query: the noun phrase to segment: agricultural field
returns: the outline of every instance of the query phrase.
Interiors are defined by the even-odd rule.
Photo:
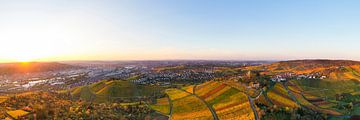
[[[255,119],[254,116],[254,114],[250,106],[250,102],[248,101],[247,97],[244,93],[240,92],[234,88],[231,88],[222,94],[216,97],[216,98],[209,101],[207,102],[211,105],[212,105],[216,112],[220,120],[221,119],[248,119],[250,120]]]
[[[311,98],[304,98],[303,94],[302,96],[302,91],[300,87],[297,86],[291,82],[287,82],[289,83],[288,86],[289,89],[292,94],[300,104],[307,108],[323,113],[331,115],[340,115],[342,114],[334,110],[330,109],[334,104],[329,102],[324,101],[324,100],[313,97]]]
[[[168,89],[164,92],[170,97],[171,101],[174,101],[178,99],[183,98],[187,96],[190,96],[190,94],[186,92],[176,89]]]
[[[168,97],[163,97],[165,98],[160,98],[156,100],[156,104],[154,104],[150,105],[151,108],[165,115],[169,115],[170,113],[170,102]]]
[[[196,86],[195,90],[195,94],[197,94],[199,96],[204,96],[211,90],[216,88],[221,85],[221,83],[214,81],[211,81],[207,82],[203,84]]]
[[[194,93],[193,92],[195,85],[189,85],[191,86],[187,86],[180,89],[182,89],[190,93]]]
[[[305,93],[313,95],[313,96],[322,97],[334,98],[336,94],[349,93],[356,93],[360,91],[360,82],[359,82],[355,80],[332,80],[328,79],[318,80],[307,79],[304,79],[300,80],[294,80],[293,82],[298,85],[301,89],[303,89]]]
[[[176,119],[174,120],[183,119],[197,119],[204,120],[213,119],[212,115],[209,109],[206,105],[205,103],[204,103],[198,98],[184,91],[177,89],[168,89],[166,92],[169,96],[173,105],[173,113],[171,117],[173,117],[170,119]]]
[[[4,96],[0,96],[0,103],[2,103],[8,99],[10,97]]]
[[[264,94],[262,94],[262,96],[261,94],[259,98],[255,100],[256,103],[260,103],[267,106],[272,106],[272,105],[271,101],[269,101],[266,99]]]
[[[15,119],[19,119],[21,117],[25,116],[29,114],[29,112],[22,110],[13,110],[15,111],[10,111],[6,112],[9,116]]]
[[[246,95],[235,88],[233,88],[221,82],[212,81],[212,82],[207,83],[200,85],[198,85],[202,87],[196,89],[196,94],[206,101],[206,103],[213,107],[219,119],[254,119],[254,114],[250,106],[250,104]]]
[[[290,96],[289,96],[287,91],[283,86],[282,84],[278,83],[276,83],[274,87],[270,90],[267,93],[267,95],[273,104],[274,103],[276,105],[283,107],[297,108],[300,106],[298,105],[297,105],[295,101],[292,100]]]

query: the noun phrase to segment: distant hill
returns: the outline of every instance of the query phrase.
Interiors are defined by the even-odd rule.
[[[292,73],[301,74],[315,74],[323,75],[328,77],[328,79],[341,80],[347,80],[349,79],[356,80],[360,81],[360,62],[356,61],[344,60],[295,60],[291,61],[283,61],[270,64],[267,65],[257,66],[248,69],[259,69],[267,71],[271,73],[294,72]]]
[[[159,87],[145,86],[138,86],[128,81],[120,80],[104,80],[99,82],[88,85],[77,87],[74,88],[66,92],[70,92],[72,96],[85,100],[89,101],[102,102],[106,102],[120,98],[127,99],[146,96],[153,95],[160,92],[163,89]]]
[[[0,74],[7,74],[24,73],[29,73],[40,72],[55,71],[69,69],[74,68],[78,68],[75,66],[54,62],[30,62],[26,63],[6,63],[0,64]]]
[[[295,60],[291,61],[283,61],[274,63],[269,65],[268,67],[273,70],[304,70],[322,68],[338,67],[343,66],[360,65],[360,62],[356,61],[344,60]]]

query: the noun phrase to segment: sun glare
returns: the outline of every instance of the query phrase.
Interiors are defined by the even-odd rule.
[[[17,62],[29,62],[33,59],[27,57],[23,57],[21,58],[17,58]]]

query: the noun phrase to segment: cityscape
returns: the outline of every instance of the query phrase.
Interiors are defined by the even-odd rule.
[[[0,119],[7,120],[360,120],[360,56],[359,52],[360,24],[360,1],[311,0],[289,1],[276,0],[272,1],[260,0],[255,1],[233,0],[117,0],[19,0],[17,1],[0,1]]]

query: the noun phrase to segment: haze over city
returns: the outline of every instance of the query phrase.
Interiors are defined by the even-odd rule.
[[[132,1],[90,0],[80,0],[76,1],[68,0],[59,1],[49,0],[22,0],[18,1],[0,1],[0,62],[39,61],[93,60],[169,60],[186,59],[195,60],[199,59],[208,60],[280,60],[303,59],[343,59],[360,60],[360,54],[353,51],[360,51],[359,31],[360,25],[359,19],[360,15],[359,1],[351,0],[340,2],[324,0],[314,1],[310,0],[294,1],[210,1],[200,0],[196,1],[188,0],[159,0],[155,1],[141,0]]]

